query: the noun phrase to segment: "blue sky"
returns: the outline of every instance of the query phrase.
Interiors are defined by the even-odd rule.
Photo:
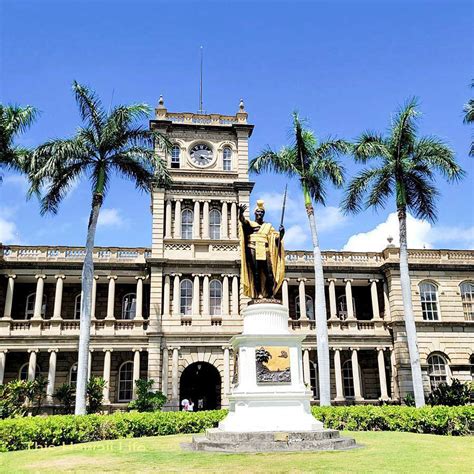
[[[36,105],[43,113],[21,142],[33,146],[49,138],[70,136],[80,122],[70,88],[73,78],[92,86],[107,104],[145,102],[154,106],[162,93],[169,111],[196,111],[198,104],[199,45],[205,48],[204,106],[208,112],[235,113],[241,96],[245,100],[250,122],[256,125],[249,148],[251,157],[268,144],[277,148],[287,142],[291,111],[297,108],[320,137],[336,136],[352,139],[365,129],[386,130],[392,112],[409,96],[418,95],[423,115],[419,133],[439,135],[450,144],[468,175],[462,183],[448,186],[440,180],[439,220],[435,226],[413,219],[409,225],[409,238],[413,247],[474,248],[473,184],[474,160],[466,155],[473,130],[462,124],[462,106],[473,92],[469,87],[473,72],[472,26],[474,17],[472,2],[452,0],[422,1],[243,2],[123,1],[40,1],[4,0],[0,2],[1,53],[0,60],[0,101]],[[83,245],[91,193],[88,184],[79,184],[61,206],[58,216],[39,217],[36,200],[25,201],[25,181],[7,173],[0,187],[0,239],[7,243]],[[377,250],[385,246],[387,234],[397,234],[392,205],[376,214],[370,210],[356,217],[343,217],[338,208],[342,192],[329,189],[327,208],[318,210],[322,247],[328,249]],[[136,192],[131,184],[116,179],[106,199],[96,241],[98,245],[147,246],[151,243],[149,197]],[[310,241],[296,181],[289,184],[291,212],[287,213],[288,247],[308,248]],[[253,199],[264,197],[271,201],[269,217],[276,222],[286,178],[267,175],[257,176]],[[348,177],[360,168],[344,159]]]

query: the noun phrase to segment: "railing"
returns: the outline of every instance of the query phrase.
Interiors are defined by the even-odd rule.
[[[163,111],[163,113],[158,112],[158,119],[170,120],[174,123],[192,124],[213,125],[229,125],[241,123],[246,123],[246,114],[232,115],[210,114],[180,113],[178,113]]]

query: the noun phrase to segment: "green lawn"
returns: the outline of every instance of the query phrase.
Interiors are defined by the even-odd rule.
[[[121,471],[134,472],[230,472],[240,474],[248,472],[315,472],[319,471],[342,472],[430,472],[474,472],[474,437],[453,437],[392,432],[354,432],[345,434],[354,437],[364,448],[339,452],[260,454],[248,454],[196,453],[181,450],[180,443],[190,441],[191,435],[180,435],[107,441],[43,449],[0,454],[0,473],[36,472],[62,472],[66,471],[113,472]]]

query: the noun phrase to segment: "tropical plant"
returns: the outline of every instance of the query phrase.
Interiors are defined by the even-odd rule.
[[[452,379],[451,384],[445,383],[441,383],[432,391],[428,397],[427,402],[430,405],[459,406],[470,404],[470,384],[461,382],[457,379]]]
[[[0,386],[0,419],[5,418],[23,417],[32,409],[33,414],[39,413],[46,391],[47,379],[39,375],[35,380],[23,380],[15,379],[6,384]]]
[[[436,221],[436,199],[439,194],[434,183],[435,171],[440,172],[449,182],[463,177],[463,171],[456,162],[453,153],[449,147],[439,139],[431,136],[417,138],[417,102],[414,98],[407,101],[394,117],[387,135],[370,132],[363,133],[353,146],[353,154],[356,161],[364,164],[377,159],[378,165],[364,170],[349,183],[342,208],[347,212],[357,213],[363,208],[380,208],[385,206],[389,197],[394,194],[399,223],[400,261],[400,277],[402,293],[404,316],[411,367],[415,400],[417,408],[425,404],[412,301],[412,294],[408,263],[407,236],[407,211],[411,211],[416,217],[426,219],[432,222]]]
[[[474,99],[471,98],[464,106],[463,110],[465,114],[463,120],[464,124],[470,124],[474,123]],[[471,142],[470,152],[469,155],[474,157],[474,138]],[[471,88],[474,88],[474,79],[471,83]]]
[[[330,181],[335,187],[341,187],[343,183],[343,169],[336,157],[349,152],[350,146],[345,140],[331,139],[322,142],[318,141],[313,132],[305,127],[305,121],[294,111],[291,133],[293,137],[293,143],[276,152],[268,148],[250,162],[250,170],[257,173],[265,171],[272,171],[299,179],[303,194],[305,207],[311,231],[314,259],[315,287],[315,298],[318,368],[320,401],[320,405],[330,405],[330,373],[327,319],[323,271],[323,267],[313,203],[325,205],[326,199],[326,182]]]
[[[166,396],[161,392],[151,390],[154,384],[154,380],[139,379],[135,381],[137,398],[129,403],[128,408],[131,410],[136,410],[140,412],[146,412],[159,411],[167,400]]]
[[[107,382],[101,377],[91,376],[87,384],[86,389],[87,397],[88,401],[87,412],[88,414],[97,413],[101,409],[103,401],[103,391],[107,384]]]
[[[41,213],[56,213],[60,203],[75,182],[83,177],[88,180],[92,188],[91,210],[88,224],[85,255],[82,272],[82,294],[75,413],[84,414],[86,410],[86,385],[88,368],[92,282],[94,273],[93,252],[96,229],[100,210],[111,182],[111,178],[114,173],[132,181],[140,191],[150,191],[153,184],[168,185],[170,178],[165,162],[157,156],[154,147],[169,149],[169,143],[164,135],[144,129],[137,121],[146,118],[150,111],[150,107],[144,104],[115,106],[111,111],[106,112],[98,96],[89,88],[74,82],[73,89],[81,117],[84,123],[72,138],[51,140],[38,147],[33,154],[31,168],[32,193],[44,192],[41,201]]]
[[[74,401],[75,395],[75,391],[73,387],[69,384],[63,382],[57,389],[54,395],[62,406],[63,414],[71,414],[73,410]]]
[[[30,151],[22,146],[15,145],[15,140],[17,136],[23,133],[32,125],[38,114],[36,109],[31,106],[24,107],[0,104],[0,166],[17,171],[23,172],[27,165],[26,160]]]

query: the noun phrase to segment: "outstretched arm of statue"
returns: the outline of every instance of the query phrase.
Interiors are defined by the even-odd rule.
[[[243,204],[239,204],[238,208],[239,210],[239,219],[242,224],[245,224],[247,221],[244,214],[247,208],[247,205]]]

